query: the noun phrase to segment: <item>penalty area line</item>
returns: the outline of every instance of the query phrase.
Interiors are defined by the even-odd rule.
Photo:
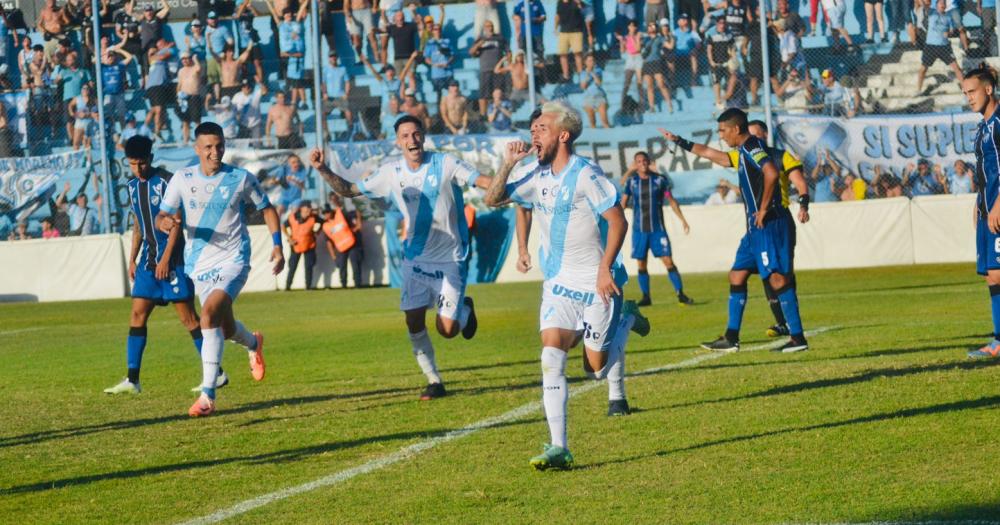
[[[249,499],[207,515],[182,522],[178,525],[210,525],[251,511],[258,508],[301,494],[342,483],[356,477],[377,471],[406,460],[442,444],[462,438],[483,430],[516,421],[541,410],[541,401],[536,401],[522,405],[502,414],[476,422],[461,428],[409,445],[391,454],[376,458],[360,465],[331,474],[302,484],[265,494]],[[730,354],[723,353],[710,353],[699,355],[679,362],[647,369],[631,374],[626,377],[637,377],[672,370],[692,367],[706,361],[717,359]],[[604,380],[587,382],[570,390],[570,398],[584,394],[604,384]],[[741,352],[762,350],[776,348],[782,345],[783,340],[746,348]],[[805,332],[810,336],[837,328],[835,327],[824,327]]]

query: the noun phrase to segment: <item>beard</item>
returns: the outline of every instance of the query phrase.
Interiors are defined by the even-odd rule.
[[[538,158],[539,164],[548,165],[553,162],[557,153],[558,146],[557,143],[553,143],[547,147],[543,145],[536,147],[538,154]]]

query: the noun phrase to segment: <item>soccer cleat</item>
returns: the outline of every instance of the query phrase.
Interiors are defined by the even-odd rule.
[[[607,416],[622,416],[629,415],[631,412],[627,400],[623,399],[619,400],[610,400],[609,402]]]
[[[788,342],[773,351],[784,353],[793,353],[808,350],[808,344],[804,337],[797,337],[793,336]]]
[[[431,383],[426,386],[419,399],[424,401],[444,397],[446,393],[445,389],[442,383]]]
[[[650,306],[652,303],[650,296],[648,294],[644,294],[641,299],[637,304],[637,306],[644,307],[646,306]]]
[[[216,376],[215,387],[217,390],[229,384],[229,379],[227,374],[223,370]],[[201,392],[201,385],[192,388],[190,391],[196,393]]]
[[[255,381],[263,381],[265,374],[265,365],[263,355],[264,338],[261,332],[255,332],[252,334],[256,337],[257,345],[255,350],[249,352],[250,367],[252,376]]]
[[[121,394],[125,393],[132,394],[137,394],[141,393],[141,386],[137,383],[132,383],[126,378],[121,381],[121,382],[114,386],[104,389],[103,392],[109,394]]]
[[[470,310],[469,316],[465,326],[462,330],[462,336],[466,339],[472,339],[476,333],[478,326],[478,321],[475,312],[473,299],[470,297],[464,297],[464,304],[468,306]]]
[[[636,302],[631,300],[623,302],[622,315],[628,315],[630,314],[635,318],[631,330],[633,331],[642,337],[645,337],[650,331],[650,324],[648,320],[640,311]]]
[[[190,408],[189,407],[188,415],[192,417],[204,417],[212,415],[215,410],[215,402],[205,394],[203,392]]]
[[[694,300],[682,293],[677,294],[679,304],[683,306],[689,306],[695,304]]]
[[[730,341],[724,336],[720,336],[719,338],[711,342],[705,342],[701,344],[701,347],[707,350],[717,351],[727,353],[739,352],[739,342]]]
[[[790,332],[787,324],[776,324],[766,329],[766,335],[771,338],[775,338],[785,336],[789,336]]]
[[[567,469],[571,468],[574,460],[572,455],[566,448],[545,444],[543,447],[543,453],[530,459],[530,465],[537,470],[542,471],[549,469]]]
[[[1000,341],[995,339],[980,349],[971,351],[967,354],[970,359],[983,359],[1000,357]]]

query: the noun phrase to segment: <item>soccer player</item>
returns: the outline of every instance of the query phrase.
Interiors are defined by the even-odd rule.
[[[994,332],[992,341],[980,349],[969,352],[969,358],[1000,358],[1000,116],[997,111],[997,72],[984,64],[967,73],[962,83],[962,88],[972,111],[982,114],[983,120],[978,129],[975,142],[976,164],[976,185],[978,194],[976,207],[977,273],[984,276],[990,292]]]
[[[650,251],[664,263],[680,304],[685,305],[693,304],[693,300],[684,294],[681,276],[672,259],[672,251],[668,234],[665,229],[662,210],[665,199],[682,223],[686,235],[690,229],[677,201],[671,195],[671,183],[667,176],[658,174],[652,171],[650,157],[645,151],[635,153],[633,165],[623,176],[624,195],[621,202],[623,209],[631,205],[633,209],[632,250],[632,258],[637,260],[638,272],[638,281],[643,296],[637,306],[651,306],[649,275],[647,269],[647,256]]]
[[[771,158],[778,162],[780,178],[778,182],[781,193],[782,206],[779,210],[790,215],[787,218],[790,229],[790,272],[792,285],[796,286],[794,271],[794,259],[796,243],[796,231],[795,222],[791,218],[788,207],[790,200],[790,188],[793,183],[799,195],[798,200],[799,205],[798,220],[803,224],[809,221],[810,216],[808,210],[810,199],[808,186],[805,180],[801,161],[790,152],[779,148],[766,147],[768,153]],[[775,319],[775,324],[766,331],[767,336],[772,338],[790,335],[789,329],[778,299],[773,288],[768,280],[762,280],[763,285],[770,308]],[[768,137],[768,129],[766,123],[760,120],[749,121],[749,133],[758,138],[766,145]],[[731,157],[737,152],[733,151],[729,153]]]
[[[792,278],[789,214],[781,211],[783,206],[778,182],[780,175],[775,161],[768,152],[763,142],[749,133],[747,114],[740,109],[732,108],[723,112],[718,118],[720,138],[729,146],[738,150],[732,155],[702,144],[695,144],[666,130],[660,130],[665,138],[687,151],[711,161],[720,166],[737,168],[739,182],[747,216],[747,231],[740,243],[730,274],[729,318],[726,333],[714,341],[701,344],[706,349],[725,352],[739,351],[739,334],[746,302],[748,277],[756,270],[773,288],[788,324],[791,338],[777,350],[786,353],[808,350],[799,314],[798,301]]]
[[[542,454],[531,459],[530,464],[537,469],[570,468],[574,460],[567,446],[566,406],[569,394],[565,374],[568,350],[583,339],[585,370],[595,378],[607,377],[621,389],[624,385],[624,337],[617,336],[620,331],[627,333],[637,318],[631,315],[622,317],[622,299],[620,287],[627,280],[618,255],[628,228],[616,188],[595,163],[573,153],[573,143],[582,130],[582,116],[563,101],[543,104],[540,116],[531,123],[532,145],[518,141],[508,144],[502,164],[484,199],[489,206],[501,206],[509,200],[532,209],[542,232],[540,258],[544,278],[540,323],[543,402],[551,439]],[[537,160],[522,167],[512,178],[511,171],[530,154],[537,154]],[[531,261],[522,250],[518,266],[527,267]]]
[[[154,224],[170,175],[167,171],[152,167],[152,140],[143,136],[134,136],[125,143],[125,154],[134,177],[127,184],[134,226],[129,261],[129,275],[133,281],[130,325],[126,348],[127,376],[121,383],[103,390],[107,394],[141,393],[139,380],[142,357],[147,343],[147,322],[155,306],[173,303],[182,324],[187,328],[199,353],[202,345],[202,334],[193,303],[193,284],[184,271],[182,252],[185,243],[178,230],[166,234],[156,229]],[[221,368],[215,382],[217,387],[225,386],[229,380]]]
[[[226,142],[222,129],[218,124],[207,122],[196,127],[194,150],[200,162],[176,171],[165,191],[157,219],[157,227],[168,235],[179,226],[184,226],[187,240],[184,256],[186,273],[191,276],[201,304],[201,315],[203,377],[200,396],[187,412],[192,417],[211,415],[215,410],[216,385],[225,339],[247,348],[252,376],[257,382],[263,380],[266,371],[263,356],[264,336],[259,332],[251,332],[234,317],[233,304],[246,282],[250,267],[251,244],[243,207],[250,205],[261,211],[272,237],[273,247],[270,259],[273,263],[273,274],[278,274],[284,266],[278,215],[260,187],[255,176],[245,170],[222,163]]]
[[[464,213],[463,186],[488,187],[491,178],[480,175],[474,166],[451,155],[424,150],[425,132],[423,120],[406,114],[395,122],[396,144],[402,154],[384,162],[356,185],[333,172],[326,164],[323,150],[315,149],[310,156],[311,164],[341,197],[350,198],[363,194],[371,198],[388,200],[402,211],[406,226],[406,234],[403,243],[402,284],[400,308],[404,313],[413,353],[428,382],[419,399],[428,400],[444,397],[446,391],[437,368],[435,351],[426,328],[426,309],[437,305],[436,329],[444,338],[453,338],[460,333],[468,340],[475,335],[478,324],[472,298],[465,296],[469,247],[469,232]]]

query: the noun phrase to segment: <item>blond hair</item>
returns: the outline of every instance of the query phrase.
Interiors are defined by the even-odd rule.
[[[570,143],[580,136],[583,127],[582,118],[579,112],[573,108],[566,102],[561,100],[545,102],[541,107],[541,113],[552,113],[556,115],[554,123],[562,130],[569,132],[571,136]]]

